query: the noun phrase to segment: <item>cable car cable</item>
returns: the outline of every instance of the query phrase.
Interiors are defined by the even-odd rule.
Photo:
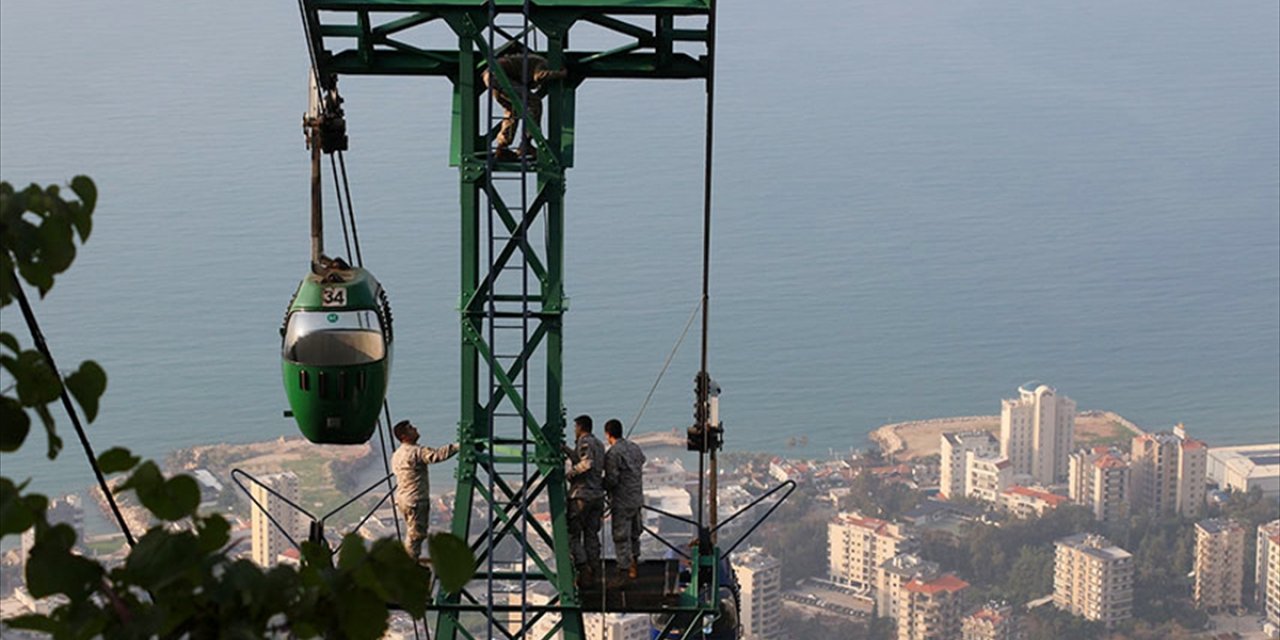
[[[65,384],[61,384],[60,398],[63,406],[70,419],[87,457],[88,462],[95,474],[99,487],[108,503],[129,546],[135,546],[136,541],[122,513],[99,465],[94,451],[71,401],[70,396]],[[9,275],[12,281],[12,287],[19,302],[22,313],[36,347],[53,373],[58,376],[61,383],[61,377],[33,310],[18,279],[15,271],[10,271]]]
[[[626,438],[630,438],[672,361],[687,335],[694,322],[698,317],[698,313],[701,308],[702,302],[700,298],[695,304],[681,334],[663,364],[660,371],[632,422],[626,434]]]

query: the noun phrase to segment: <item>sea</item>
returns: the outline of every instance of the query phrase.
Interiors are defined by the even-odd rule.
[[[1043,380],[1088,409],[1114,410],[1150,430],[1181,423],[1214,446],[1280,440],[1280,5],[1273,0],[1209,3],[1180,0],[1058,3],[978,0],[722,0],[719,7],[709,368],[720,385],[727,450],[823,457],[866,446],[868,432],[885,422],[992,413],[1028,379]],[[90,175],[101,191],[91,238],[36,311],[61,368],[94,358],[110,373],[100,416],[87,429],[97,451],[121,445],[153,459],[190,445],[294,437],[280,380],[279,327],[289,297],[308,267],[308,165],[300,121],[307,104],[308,58],[295,2],[234,0],[214,3],[5,0],[0,7],[0,177],[20,187]],[[578,93],[576,166],[568,174],[564,398],[567,412],[633,421],[699,298],[704,88],[700,81],[589,80]],[[443,78],[343,78],[351,144],[347,162],[366,264],[388,288],[397,323],[390,411],[418,423],[428,444],[453,439],[458,415],[458,172],[448,166],[450,86]],[[93,478],[65,417],[58,418],[67,449],[51,462],[39,427],[19,452],[0,456],[3,473],[48,494],[85,489]],[[637,432],[689,425],[699,344],[696,324],[658,385]],[[30,343],[19,313],[3,311],[2,328]],[[329,247],[342,244],[334,216],[329,218]]]

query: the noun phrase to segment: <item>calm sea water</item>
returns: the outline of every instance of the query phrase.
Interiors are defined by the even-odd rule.
[[[887,421],[998,412],[998,401],[1030,377],[1047,380],[1088,408],[1109,408],[1153,428],[1181,421],[1214,444],[1280,438],[1280,12],[1274,1],[1222,3],[1156,0],[1059,4],[949,0],[723,2],[716,166],[712,370],[721,382],[730,449],[782,450],[789,435],[808,434],[807,454],[863,445],[867,431]],[[306,105],[306,56],[294,3],[235,0],[215,4],[6,0],[0,10],[0,165],[8,182],[62,181],[79,172],[94,176],[102,195],[92,240],[38,311],[63,367],[94,357],[110,372],[110,386],[91,436],[100,450],[119,443],[153,457],[197,443],[249,441],[294,434],[278,379],[278,328],[284,306],[307,265],[307,166],[299,122]],[[702,89],[698,83],[596,81],[580,92],[578,166],[569,175],[566,399],[570,413],[633,416],[685,321],[698,292]],[[353,149],[348,156],[367,260],[391,293],[399,327],[391,408],[416,420],[433,442],[451,437],[457,405],[457,175],[447,167],[448,84],[440,79],[344,79]],[[92,480],[73,440],[58,462],[42,460],[43,436],[37,433],[23,452],[2,457],[5,472],[51,492],[85,486]],[[688,342],[653,401],[641,430],[687,424],[697,344]],[[19,316],[9,309],[4,330],[23,334]]]

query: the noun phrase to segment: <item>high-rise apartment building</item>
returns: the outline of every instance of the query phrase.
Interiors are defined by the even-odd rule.
[[[919,556],[909,553],[902,553],[883,563],[880,568],[875,595],[877,617],[891,618],[896,621],[900,619],[902,614],[900,597],[902,593],[901,586],[913,580],[927,581],[937,577],[941,574],[940,566],[934,562],[923,560]]]
[[[1257,587],[1264,590],[1264,604],[1266,622],[1273,637],[1280,637],[1280,533],[1270,537],[1267,549],[1267,557],[1266,584]]]
[[[1268,564],[1270,549],[1273,544],[1272,539],[1280,535],[1280,519],[1258,526],[1256,533],[1255,562],[1255,590],[1254,594],[1256,606],[1261,610],[1266,611],[1266,586],[1269,580],[1270,568]]]
[[[251,507],[251,552],[253,561],[263,567],[275,565],[278,557],[285,549],[294,547],[283,532],[271,522],[271,518],[293,536],[297,536],[299,525],[297,511],[267,489],[268,488],[296,504],[299,499],[298,478],[292,471],[264,476],[258,479],[261,484],[251,482],[250,495],[259,506]],[[271,514],[270,519],[263,512],[264,507]]]
[[[1130,513],[1131,475],[1130,463],[1122,452],[1104,447],[1097,447],[1090,449],[1082,449],[1069,454],[1069,466],[1068,495],[1073,501],[1092,510],[1096,519],[1105,522],[1120,522],[1128,518]]]
[[[1022,640],[1026,636],[1022,631],[1018,618],[1014,615],[1012,606],[1003,602],[993,602],[986,605],[963,619],[961,640]]]
[[[1103,537],[1090,534],[1077,534],[1056,540],[1053,601],[1058,608],[1094,621],[1102,622],[1109,628],[1131,616],[1132,612],[1134,568],[1131,553],[1113,545]]]
[[[1019,388],[1019,398],[1002,400],[1000,443],[1000,453],[1010,461],[1014,474],[1027,474],[1038,484],[1049,485],[1066,479],[1068,472],[1068,454],[1073,445],[1076,413],[1076,403],[1065,395],[1060,395],[1052,388],[1044,384],[1028,383]]]
[[[897,640],[957,640],[961,637],[962,601],[962,592],[969,587],[968,583],[951,574],[944,574],[929,580],[913,579],[902,586],[899,598],[902,611],[897,622]]]
[[[733,553],[733,563],[740,590],[740,607],[739,616],[743,640],[777,640],[781,634],[781,619],[780,614],[782,603],[781,562],[758,548],[749,548]]]
[[[1194,598],[1197,606],[1205,609],[1216,610],[1239,607],[1243,604],[1245,528],[1237,522],[1227,519],[1208,519],[1196,523],[1196,543],[1194,565],[1195,580],[1194,587]]]
[[[839,513],[828,525],[829,573],[832,581],[842,585],[869,590],[875,589],[879,568],[884,562],[901,553],[914,550],[915,540],[903,525],[861,515],[855,512]]]
[[[949,498],[966,495],[965,489],[966,481],[966,455],[971,451],[980,456],[991,456],[999,452],[999,442],[990,432],[977,430],[941,434],[940,471],[940,493]]]
[[[1174,430],[1144,434],[1133,438],[1131,451],[1132,483],[1131,502],[1133,510],[1165,515],[1177,514],[1193,518],[1203,513],[1206,491],[1207,446],[1201,441],[1189,438],[1183,425],[1179,424]]]
[[[1006,457],[993,454],[989,455],[980,455],[970,450],[966,455],[966,464],[965,495],[987,502],[993,505],[998,504],[1001,495],[1013,482],[1014,475],[1012,464]]]

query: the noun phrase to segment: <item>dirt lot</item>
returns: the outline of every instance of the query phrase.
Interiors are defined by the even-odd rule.
[[[983,430],[999,434],[1000,416],[988,416],[967,416],[898,423],[883,426],[874,431],[870,436],[886,454],[894,454],[900,461],[939,453],[941,434],[960,431]],[[1077,414],[1075,440],[1079,446],[1120,441],[1141,433],[1141,429],[1120,415],[1107,411],[1084,411]]]

